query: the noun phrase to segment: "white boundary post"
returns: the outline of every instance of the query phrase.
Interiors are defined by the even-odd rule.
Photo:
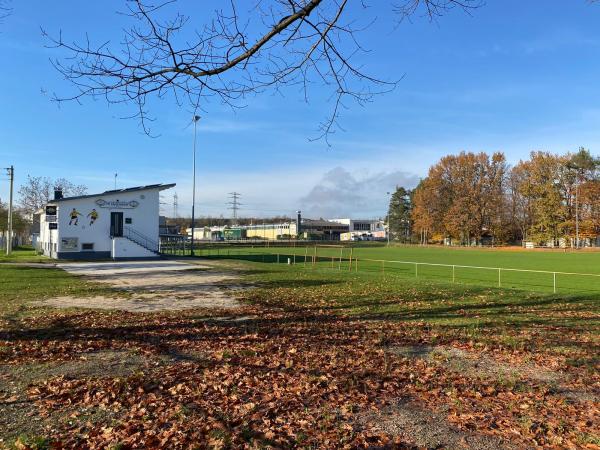
[[[443,267],[452,268],[452,283],[456,282],[456,268],[462,268],[497,271],[498,275],[497,282],[497,286],[503,288],[502,272],[549,274],[553,276],[553,292],[557,294],[558,286],[558,275],[582,276],[600,280],[600,273],[588,273],[566,272],[526,269],[520,269],[501,267],[475,266],[453,264],[433,263],[397,260],[391,260],[371,259],[365,258],[363,261],[381,264],[381,271],[384,272],[386,263],[391,264],[413,265],[415,269],[415,278],[419,277],[418,269],[420,265],[436,267]],[[355,265],[354,270],[358,271],[358,257],[350,260],[349,269],[352,270],[352,261]],[[491,281],[484,283],[490,285]],[[305,249],[305,255],[309,252]],[[313,254],[313,265],[315,257]]]

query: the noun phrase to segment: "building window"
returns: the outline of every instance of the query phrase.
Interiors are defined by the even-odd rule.
[[[82,250],[93,251],[94,249],[94,243],[82,243]]]
[[[128,224],[132,224],[132,218],[125,218],[125,223]]]
[[[354,231],[370,231],[370,223],[354,223],[353,226]]]

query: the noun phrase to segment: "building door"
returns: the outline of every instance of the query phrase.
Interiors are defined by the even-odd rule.
[[[110,229],[112,237],[123,237],[123,212],[111,212],[111,224]]]

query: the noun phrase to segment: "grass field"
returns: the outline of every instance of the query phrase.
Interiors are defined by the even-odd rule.
[[[481,249],[405,246],[373,246],[346,248],[316,246],[317,269],[350,270],[350,257],[354,260],[352,271],[377,272],[401,275],[408,278],[420,278],[448,283],[469,284],[521,289],[543,292],[553,292],[556,286],[556,293],[600,293],[600,252],[578,252]],[[288,258],[305,267],[313,264],[304,264],[305,257],[310,263],[315,253],[315,246],[303,247],[224,246],[201,250],[200,255],[223,258],[228,257],[264,262],[275,262],[286,263]]]
[[[5,249],[0,249],[0,263],[5,262],[46,262],[50,260],[46,257],[38,254],[33,247],[29,246],[20,246],[13,249],[11,255],[6,255]]]
[[[367,265],[363,259],[388,257],[434,262],[448,257],[455,264],[496,265],[496,256],[556,271],[558,264],[570,263],[570,270],[594,265],[600,255],[407,248],[354,248],[353,255],[359,255],[359,271],[349,271],[348,249],[331,248],[318,249],[321,260],[316,266],[301,263],[305,249],[296,248],[297,265],[283,264],[294,249],[223,248],[209,258],[197,258],[207,274],[234,273],[235,294],[244,306],[236,310],[199,309],[142,313],[41,307],[36,301],[63,295],[78,297],[123,295],[112,288],[51,267],[0,265],[0,449],[8,448],[218,448],[379,448],[383,449],[450,448],[526,448],[600,448],[600,295],[583,288],[557,292],[494,288],[493,280],[450,283],[425,272],[421,276]]]
[[[115,294],[115,290],[101,284],[90,282],[72,275],[58,268],[33,267],[6,265],[0,264],[0,322],[4,319],[13,319],[33,314],[44,314],[47,309],[32,306],[31,302],[42,300],[49,297],[63,296],[67,295],[84,297]]]

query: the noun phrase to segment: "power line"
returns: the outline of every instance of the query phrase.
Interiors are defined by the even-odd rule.
[[[233,212],[233,223],[237,225],[238,214],[238,210],[239,210],[241,205],[242,205],[239,201],[241,194],[234,191],[234,192],[229,193],[229,198],[232,200],[227,204],[232,205],[227,209],[231,209]]]

